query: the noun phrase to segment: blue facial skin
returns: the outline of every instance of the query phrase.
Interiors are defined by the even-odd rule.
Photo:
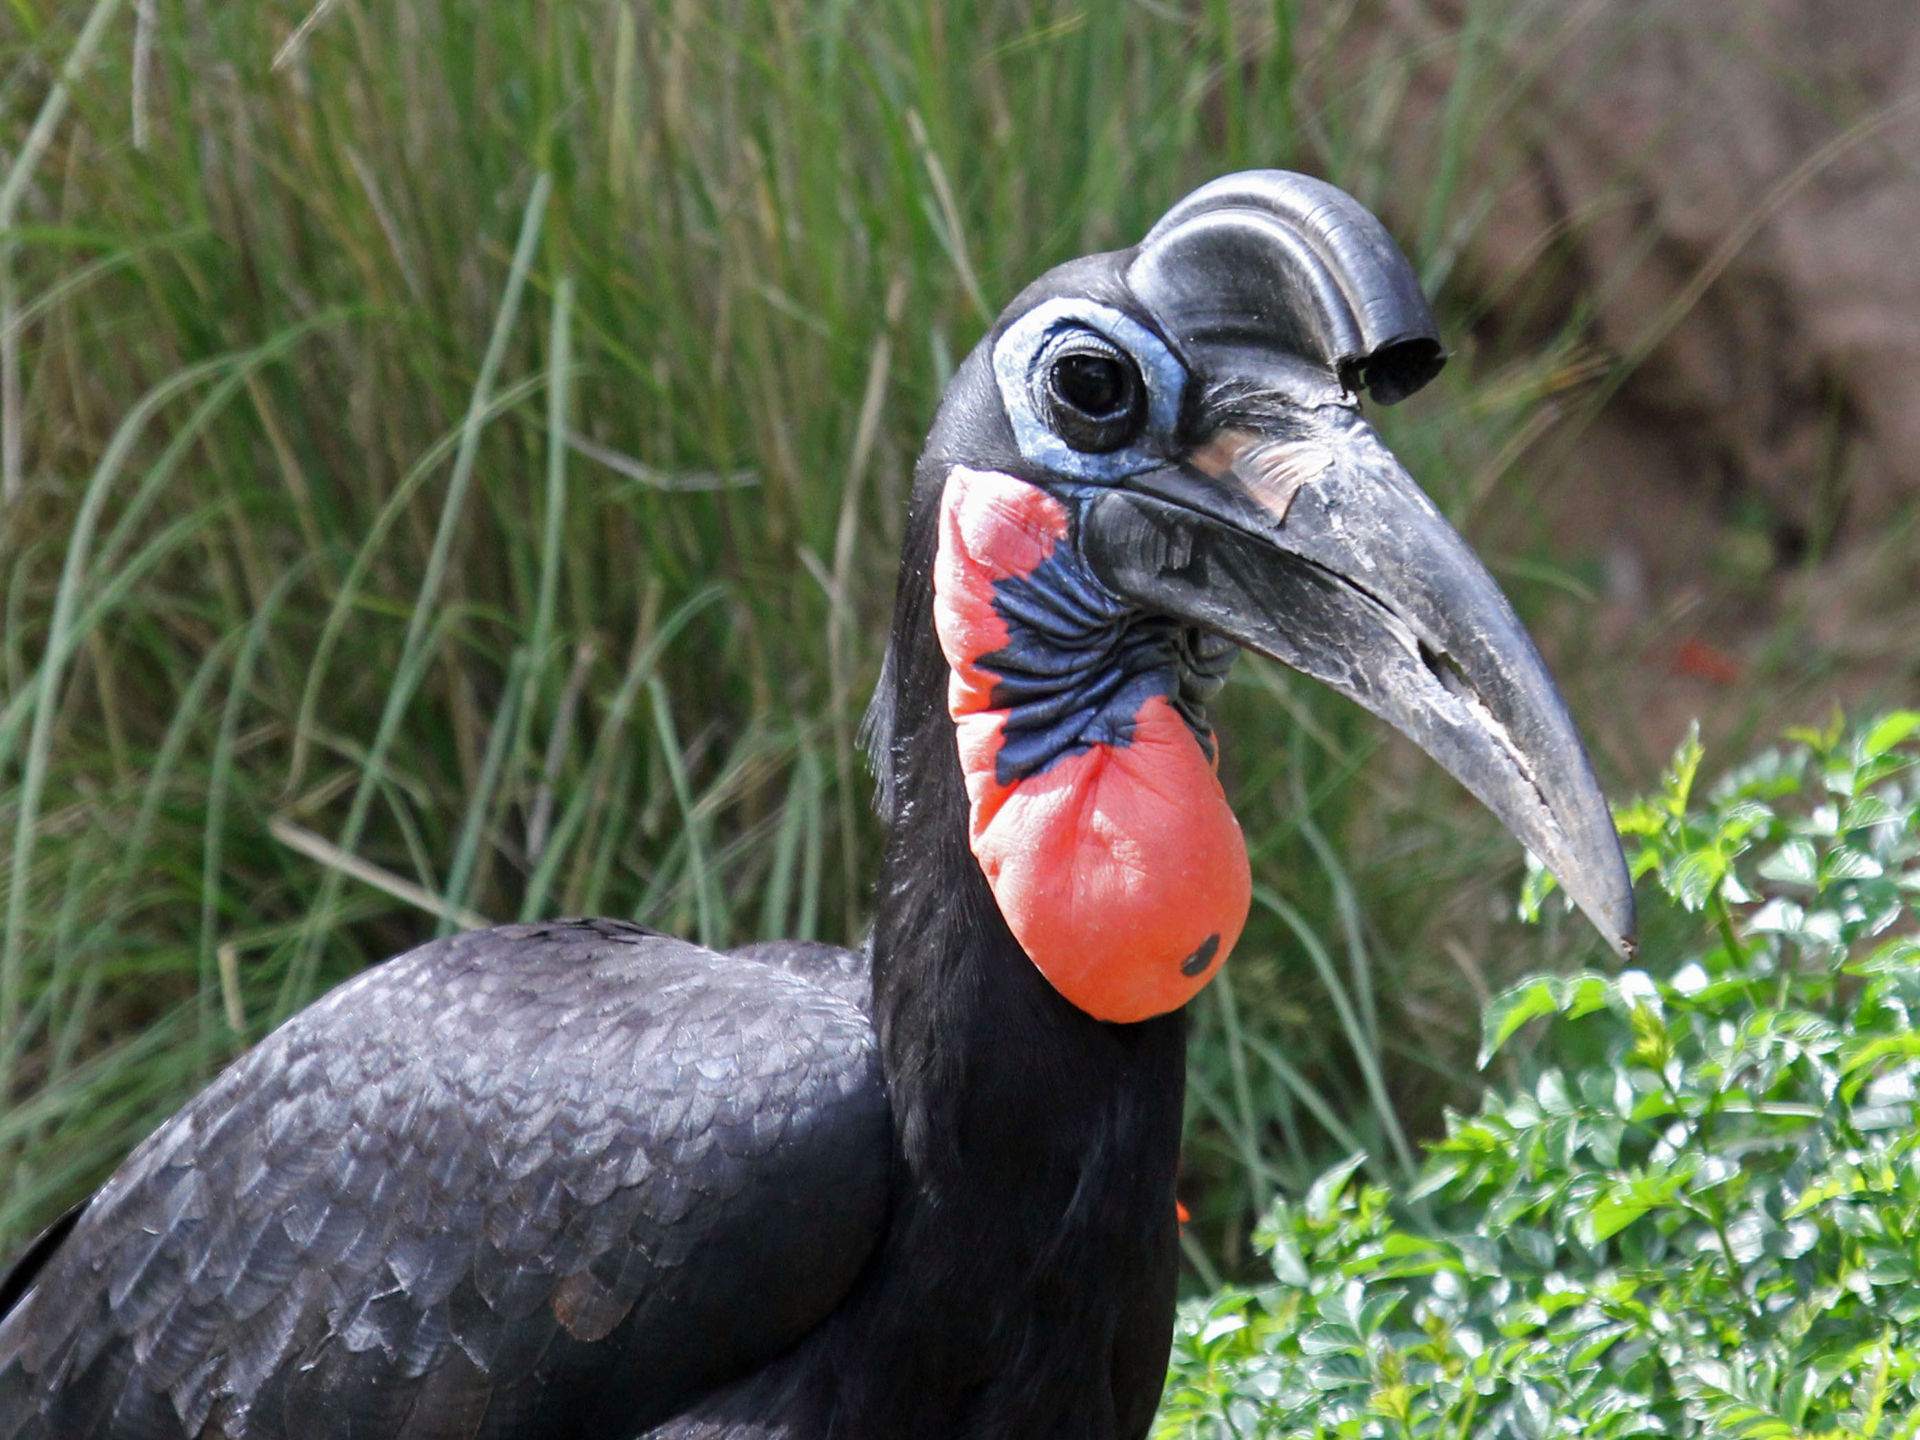
[[[1130,745],[1139,708],[1154,694],[1168,697],[1211,759],[1215,751],[1205,716],[1205,703],[1219,689],[1238,649],[1232,645],[1158,617],[1143,615],[1103,586],[1070,543],[1060,545],[1029,574],[996,581],[992,604],[1008,630],[1008,644],[975,662],[996,675],[991,704],[1007,712],[995,766],[995,780],[1003,786],[1045,772],[1060,758],[1101,745]]]
[[[1069,543],[1060,545],[1029,575],[995,582],[993,603],[1009,634],[1008,645],[975,662],[998,676],[991,703],[1006,712],[995,777],[1003,786],[1044,772],[1064,756],[1103,745],[1130,745],[1139,708],[1154,694],[1170,699],[1211,761],[1215,748],[1204,707],[1221,686],[1238,649],[1226,642],[1158,617],[1143,615],[1102,586]],[[996,346],[993,369],[1022,456],[1070,486],[1106,486],[1163,463],[1187,378],[1185,368],[1161,338],[1135,318],[1093,300],[1065,297],[1043,302],[1011,325]],[[1052,337],[1069,328],[1095,332],[1133,357],[1147,396],[1147,429],[1132,446],[1109,453],[1077,452],[1049,428],[1036,405],[1033,374]],[[1073,509],[1075,490],[1062,497]]]
[[[1173,433],[1186,380],[1185,368],[1157,335],[1119,310],[1082,298],[1058,298],[1041,303],[1012,324],[996,344],[993,360],[996,381],[1016,442],[1026,459],[1055,476],[1070,481],[1110,484],[1165,462],[1161,445]],[[1051,430],[1037,407],[1033,384],[1036,364],[1055,336],[1076,329],[1098,335],[1133,357],[1146,391],[1148,430],[1135,444],[1104,454],[1077,451]]]

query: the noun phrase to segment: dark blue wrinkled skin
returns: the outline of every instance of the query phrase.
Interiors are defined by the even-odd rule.
[[[994,583],[993,607],[1007,628],[1008,644],[975,662],[997,676],[991,703],[1007,713],[995,766],[995,781],[1004,786],[1045,772],[1062,758],[1101,745],[1130,745],[1140,708],[1155,694],[1174,702],[1210,759],[1215,751],[1203,707],[1222,681],[1236,651],[1166,620],[1141,614],[1099,581],[1070,541],[1059,544],[1029,575],[1004,578]]]

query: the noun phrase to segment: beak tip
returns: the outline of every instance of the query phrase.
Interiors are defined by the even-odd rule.
[[[1639,951],[1637,909],[1631,874],[1610,816],[1603,824],[1594,817],[1607,812],[1588,810],[1583,818],[1589,823],[1574,823],[1537,849],[1530,845],[1530,853],[1545,864],[1565,896],[1621,959],[1632,962]],[[1510,829],[1516,829],[1513,821],[1507,820]],[[1591,793],[1599,795],[1597,784]]]
[[[1606,942],[1623,960],[1633,961],[1639,951],[1636,906],[1631,884],[1622,862],[1619,873],[1596,895],[1575,897],[1579,906]]]

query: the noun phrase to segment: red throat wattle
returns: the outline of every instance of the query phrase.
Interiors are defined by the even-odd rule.
[[[949,704],[970,804],[970,844],[1012,933],[1055,989],[1078,1008],[1101,1020],[1134,1023],[1184,1006],[1217,972],[1241,933],[1250,904],[1250,875],[1243,837],[1204,747],[1165,693],[1150,694],[1137,706],[1126,740],[1071,746],[1037,772],[1003,782],[997,768],[1009,711],[995,705],[996,675],[989,659],[1009,646],[1009,626],[995,604],[996,585],[1030,576],[1068,537],[1068,517],[1060,503],[1030,484],[1006,475],[955,467],[943,493],[934,580],[936,632],[950,669]]]

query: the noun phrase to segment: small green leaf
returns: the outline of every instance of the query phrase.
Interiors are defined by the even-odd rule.
[[[1605,1004],[1617,1012],[1630,1015],[1643,1008],[1653,1010],[1657,1015],[1664,1008],[1660,987],[1643,969],[1627,969],[1605,985]]]
[[[1220,1316],[1210,1321],[1202,1330],[1198,1338],[1202,1345],[1210,1344],[1216,1340],[1244,1329],[1249,1322],[1244,1314],[1229,1314]]]
[[[1892,1034],[1856,1036],[1845,1043],[1840,1050],[1840,1070],[1843,1075],[1850,1075],[1856,1071],[1889,1058],[1920,1057],[1920,1032],[1908,1030]]]
[[[1889,802],[1878,794],[1868,793],[1855,796],[1843,809],[1840,821],[1840,829],[1844,832],[1883,824],[1895,818],[1898,813]]]
[[[1593,1206],[1586,1216],[1585,1237],[1589,1243],[1597,1243],[1609,1239],[1645,1214],[1652,1206],[1651,1202],[1609,1194]]]
[[[1613,813],[1616,829],[1623,835],[1653,837],[1661,835],[1666,828],[1668,817],[1664,810],[1646,801],[1637,801],[1614,807]]]
[[[1875,758],[1903,743],[1920,729],[1920,711],[1898,710],[1889,713],[1872,724],[1860,741],[1859,752],[1863,759]]]
[[[1556,992],[1557,980],[1553,977],[1539,976],[1523,982],[1497,995],[1487,1006],[1482,1016],[1482,1041],[1476,1064],[1483,1069],[1515,1032],[1529,1021],[1555,1012],[1558,1007]]]
[[[1800,837],[1788,841],[1760,864],[1759,873],[1762,877],[1789,884],[1812,886],[1817,878],[1819,866],[1817,852],[1810,842]]]
[[[1444,1159],[1430,1153],[1427,1163],[1419,1177],[1406,1193],[1406,1199],[1416,1202],[1444,1190],[1465,1172],[1466,1166],[1461,1161]]]
[[[1840,846],[1828,853],[1823,866],[1822,884],[1830,884],[1837,881],[1875,878],[1884,873],[1884,866],[1873,857],[1852,847]]]
[[[1570,1370],[1579,1370],[1597,1361],[1603,1353],[1623,1337],[1631,1333],[1632,1327],[1628,1322],[1616,1322],[1599,1326],[1589,1333],[1581,1342],[1569,1352],[1567,1363]]]
[[[1664,802],[1669,814],[1676,818],[1684,815],[1704,752],[1699,735],[1699,724],[1697,720],[1690,722],[1688,732],[1676,750],[1667,772],[1663,777]]]
[[[1518,916],[1525,923],[1539,923],[1545,898],[1559,889],[1557,880],[1530,850],[1525,853],[1526,870],[1517,905]]]
[[[1704,907],[1727,872],[1727,860],[1716,848],[1704,847],[1686,852],[1666,876],[1666,888],[1688,911],[1698,911]]]
[[[1920,943],[1906,935],[1886,942],[1877,948],[1865,959],[1853,962],[1844,968],[1855,974],[1887,974],[1920,973]]]
[[[1723,843],[1743,841],[1756,830],[1769,824],[1776,816],[1773,807],[1752,799],[1739,799],[1727,805],[1719,812],[1718,821],[1719,837]]]
[[[1302,1207],[1308,1218],[1317,1222],[1324,1222],[1330,1218],[1335,1203],[1351,1177],[1368,1159],[1367,1152],[1361,1151],[1353,1154],[1320,1175],[1309,1188]]]
[[[1276,1277],[1284,1284],[1300,1289],[1307,1289],[1311,1282],[1311,1276],[1304,1258],[1292,1234],[1282,1233],[1274,1236],[1269,1258]]]

